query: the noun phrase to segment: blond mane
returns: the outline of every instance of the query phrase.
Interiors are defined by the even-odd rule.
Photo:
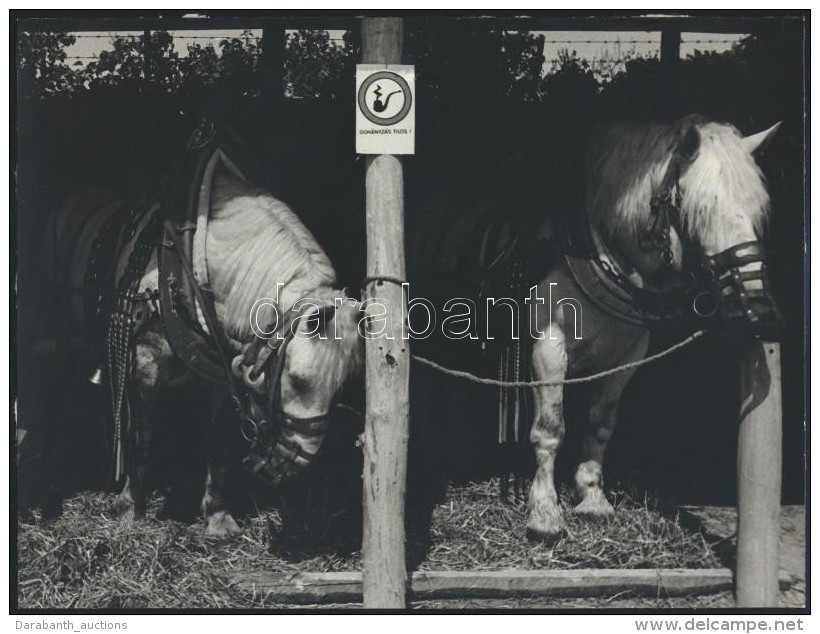
[[[284,284],[278,300],[282,311],[288,310],[296,300],[318,289],[331,289],[337,277],[330,261],[313,236],[287,205],[269,194],[221,171],[214,178],[210,219],[206,244],[207,260],[211,286],[217,301],[218,315],[230,336],[245,342],[252,336],[249,315],[256,300],[276,297],[277,283]]]
[[[742,137],[736,128],[728,124],[710,122],[694,115],[668,125],[615,125],[604,130],[589,144],[586,163],[587,185],[587,209],[591,220],[605,236],[632,237],[645,229],[649,217],[651,197],[660,185],[683,129],[690,125],[696,126],[700,140],[697,157],[680,179],[682,195],[680,214],[684,229],[691,238],[714,243],[716,235],[729,230],[734,218],[741,214],[747,216],[758,234],[763,230],[769,209],[769,199],[763,176],[753,157],[741,144]]]
[[[206,241],[208,272],[216,303],[218,316],[229,336],[238,342],[247,342],[254,337],[250,319],[251,311],[257,299],[277,297],[277,284],[282,283],[277,308],[281,317],[280,326],[284,326],[296,300],[308,298],[317,304],[334,306],[345,293],[333,287],[336,275],[330,261],[313,236],[288,206],[267,193],[225,172],[218,172],[214,179],[211,201],[211,214]],[[328,326],[329,336],[325,339],[311,339],[311,351],[322,370],[315,378],[322,383],[314,387],[335,394],[349,378],[356,375],[362,364],[362,347],[358,337],[359,303],[344,302],[336,310]]]

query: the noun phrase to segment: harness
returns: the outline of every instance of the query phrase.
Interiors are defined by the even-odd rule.
[[[294,314],[282,338],[267,340],[257,337],[242,354],[232,356],[230,341],[216,314],[214,298],[208,286],[204,256],[194,257],[195,252],[203,253],[210,193],[210,180],[219,160],[238,174],[245,174],[236,166],[244,164],[236,160],[235,146],[209,119],[204,119],[193,138],[183,165],[181,183],[169,199],[182,207],[170,207],[177,216],[164,219],[164,238],[159,258],[162,317],[171,348],[193,372],[204,379],[227,386],[238,418],[242,435],[249,444],[248,452],[242,461],[243,466],[270,487],[286,479],[300,467],[315,458],[329,425],[330,411],[315,417],[297,417],[285,413],[282,407],[281,382],[288,347],[295,337],[302,314]],[[318,440],[319,447],[315,452],[309,452],[293,439],[294,435]],[[195,242],[201,241],[201,248],[195,249]],[[195,271],[198,263],[204,272]],[[197,316],[203,317],[204,329]]]
[[[282,339],[255,339],[242,354],[233,355],[231,342],[217,317],[213,295],[208,285],[204,250],[212,177],[220,163],[244,179],[246,172],[242,148],[210,119],[205,116],[191,138],[173,186],[159,205],[148,208],[144,205],[119,209],[103,224],[94,241],[86,269],[84,298],[89,322],[105,331],[105,357],[114,421],[115,480],[124,475],[125,432],[129,427],[130,412],[127,385],[134,361],[133,339],[149,315],[148,301],[153,302],[162,319],[165,334],[175,355],[198,377],[227,387],[239,420],[239,430],[250,446],[241,464],[268,485],[278,484],[316,456],[329,423],[330,411],[318,417],[297,417],[286,414],[282,408],[281,385],[287,350],[304,315],[290,313],[290,329]],[[138,293],[139,285],[155,247],[157,251],[159,290],[149,293]],[[132,249],[122,274],[116,279],[110,264],[129,243]],[[292,436],[315,439],[318,448],[313,452],[306,451]]]
[[[764,260],[766,253],[759,240],[743,242],[712,256],[707,256],[698,248],[691,244],[686,245],[683,258],[685,269],[681,285],[671,291],[663,292],[643,288],[621,269],[594,228],[589,226],[592,255],[572,253],[572,248],[566,250],[565,260],[574,279],[594,304],[609,315],[631,324],[651,327],[672,322],[692,322],[696,328],[732,327],[762,339],[777,338],[782,321],[780,313],[773,299]],[[681,197],[679,180],[695,157],[696,149],[688,135],[684,135],[674,151],[658,190],[651,199],[649,221],[637,244],[644,253],[659,252],[662,269],[671,269],[674,260],[671,238],[672,226],[680,236],[685,236],[680,214]],[[757,264],[756,269],[740,270],[749,264]]]

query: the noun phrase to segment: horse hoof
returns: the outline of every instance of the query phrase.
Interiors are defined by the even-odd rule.
[[[527,537],[532,541],[537,541],[551,545],[557,543],[566,533],[563,520],[559,514],[557,517],[549,517],[535,518],[531,517],[527,525]]]
[[[613,507],[606,499],[602,492],[596,493],[589,493],[579,504],[574,507],[573,512],[578,516],[590,519],[608,519],[614,516],[615,512]]]
[[[134,510],[132,506],[131,508],[123,509],[122,510],[118,509],[117,511],[118,517],[120,524],[127,526],[134,523]]]
[[[119,497],[114,504],[115,511],[121,524],[126,525],[130,525],[137,521],[144,519],[145,515],[144,511],[140,512],[132,499]]]
[[[206,536],[223,539],[233,537],[241,534],[241,529],[229,512],[219,511],[208,517],[207,524],[205,532]]]
[[[529,541],[538,542],[548,545],[554,545],[564,537],[566,531],[563,527],[544,529],[531,526],[527,526],[526,534]]]

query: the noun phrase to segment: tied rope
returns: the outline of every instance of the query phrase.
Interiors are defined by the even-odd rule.
[[[689,345],[707,333],[703,330],[698,330],[683,340],[657,353],[636,361],[623,364],[588,376],[562,379],[558,380],[524,381],[515,380],[511,381],[499,380],[478,376],[466,371],[452,369],[441,365],[427,358],[416,355],[410,355],[414,361],[448,375],[466,379],[477,384],[488,385],[503,388],[518,388],[543,387],[587,383],[615,374],[648,364],[671,354]],[[362,283],[362,289],[373,282],[384,282],[391,283],[401,286],[407,281],[397,277],[385,275],[367,276]]]
[[[695,332],[683,340],[658,353],[649,356],[637,361],[631,362],[587,376],[557,380],[527,381],[503,381],[477,376],[468,372],[445,367],[423,357],[412,355],[413,359],[421,364],[432,368],[445,374],[466,379],[472,382],[485,385],[520,388],[525,387],[541,387],[583,383],[589,382],[624,371],[642,366],[669,355],[693,342],[705,334],[703,329]]]
[[[383,282],[390,283],[400,286],[408,282],[405,280],[398,277],[387,275],[375,275],[364,278],[360,288],[363,290],[370,284],[376,282],[381,286]]]

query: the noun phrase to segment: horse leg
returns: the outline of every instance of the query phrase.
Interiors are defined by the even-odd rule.
[[[145,518],[148,491],[146,486],[150,457],[150,442],[157,411],[157,399],[160,387],[164,381],[167,363],[173,358],[169,344],[159,330],[159,323],[154,323],[141,335],[135,346],[135,370],[129,388],[130,426],[127,437],[126,456],[126,483],[116,502],[115,506],[121,521],[127,523]]]
[[[576,471],[575,478],[577,495],[580,500],[574,510],[578,514],[591,517],[609,517],[615,512],[612,506],[606,499],[603,488],[602,465],[605,451],[615,429],[617,412],[622,393],[634,374],[635,368],[617,373],[599,381],[593,388],[592,402],[589,413],[589,421],[582,449],[582,459]],[[625,364],[645,357],[648,346],[648,335],[643,335],[620,362]]]
[[[227,538],[240,534],[241,530],[229,509],[229,489],[232,469],[231,456],[235,455],[235,448],[226,434],[224,422],[227,415],[225,411],[226,394],[221,391],[214,394],[209,413],[207,440],[207,473],[204,495],[202,501],[202,510],[206,520],[205,534],[210,537]]]
[[[564,436],[563,397],[563,386],[541,386],[534,389],[534,397],[536,413],[530,436],[536,455],[536,469],[528,500],[529,518],[527,526],[528,533],[532,536],[552,543],[561,537],[564,525],[554,484],[554,470],[556,455]],[[567,358],[563,330],[553,323],[552,338],[535,339],[533,346],[532,361],[534,378],[539,381],[559,381],[564,379],[567,369]]]

